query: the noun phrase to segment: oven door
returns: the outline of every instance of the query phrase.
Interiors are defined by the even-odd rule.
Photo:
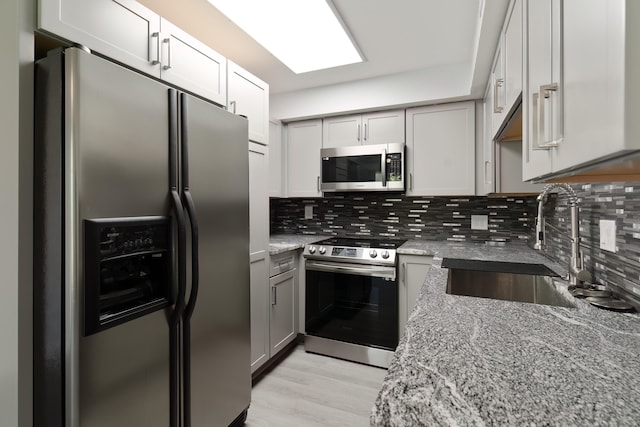
[[[353,264],[348,263],[306,260],[306,288],[305,325],[307,334],[329,339],[385,349],[394,351],[398,343],[398,290],[395,267]]]

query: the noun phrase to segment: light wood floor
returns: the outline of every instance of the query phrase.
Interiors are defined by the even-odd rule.
[[[249,409],[246,427],[327,427],[332,426],[346,427],[369,426],[369,416],[387,370],[304,352],[304,348],[300,345],[281,363],[254,385],[252,392],[252,401]]]

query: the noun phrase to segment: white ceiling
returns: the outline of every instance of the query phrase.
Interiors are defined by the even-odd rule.
[[[475,92],[481,91],[486,81],[508,0],[333,0],[334,5],[365,58],[366,62],[296,75],[204,0],[184,0],[180,2],[169,0],[139,0],[145,5],[171,20],[208,44],[222,54],[268,83],[272,94],[284,93],[304,89],[456,64],[467,64]]]

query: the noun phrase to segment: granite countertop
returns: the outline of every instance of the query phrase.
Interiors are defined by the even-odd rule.
[[[285,234],[275,234],[270,236],[269,243],[269,254],[273,256],[282,253],[292,250],[301,249],[307,244],[326,239],[330,236],[318,235]]]
[[[565,308],[445,294],[448,270],[439,267],[443,257],[496,260],[516,262],[541,262],[539,253],[523,245],[490,246],[479,244],[455,244],[434,242],[421,248],[414,242],[406,250],[434,251],[434,264],[429,270],[417,302],[407,324],[371,414],[371,426],[491,425],[638,425],[640,418],[640,316],[601,310],[571,296],[562,280],[556,281],[556,287],[576,304],[577,308]]]

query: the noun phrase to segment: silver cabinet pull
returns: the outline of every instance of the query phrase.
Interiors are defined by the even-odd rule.
[[[409,189],[412,190],[413,190],[413,175],[411,172],[409,175]]]
[[[277,304],[277,293],[276,288],[277,287],[273,286],[271,288],[271,304],[272,306]]]
[[[487,160],[486,162],[485,160],[485,184],[491,184],[491,179],[488,177],[490,176],[491,162]]]
[[[504,86],[504,78],[496,78],[494,82],[494,113],[502,113],[503,109],[503,106],[498,105],[498,89]]]
[[[172,68],[171,63],[171,39],[168,37],[163,39],[163,44],[164,42],[167,46],[167,64],[162,66],[163,70],[168,70]]]
[[[403,284],[406,284],[406,263],[402,263],[402,275],[401,280]]]
[[[150,45],[149,54],[149,58],[150,62],[152,65],[156,65],[160,64],[160,34],[159,32],[155,32],[151,34],[151,39],[155,39],[155,50],[156,54],[155,59],[151,60],[150,58],[152,49]]]
[[[535,149],[548,150],[558,146],[558,140],[552,135],[549,140],[546,140],[546,125],[546,115],[545,106],[546,102],[550,97],[552,92],[558,92],[558,83],[552,83],[545,85],[541,85],[538,93],[534,100],[540,106],[536,105],[537,110],[534,110],[534,117],[535,119],[535,114],[539,112],[539,118],[536,124],[534,120],[534,130],[537,134],[537,138],[534,139]]]
[[[229,106],[229,108],[233,114],[236,114],[236,101],[230,101]]]
[[[368,127],[366,123],[364,125],[364,140],[367,141],[368,139]]]
[[[317,191],[319,194],[321,190],[320,187],[320,176],[317,176]]]
[[[357,127],[357,141],[360,141],[360,124],[358,124]]]

